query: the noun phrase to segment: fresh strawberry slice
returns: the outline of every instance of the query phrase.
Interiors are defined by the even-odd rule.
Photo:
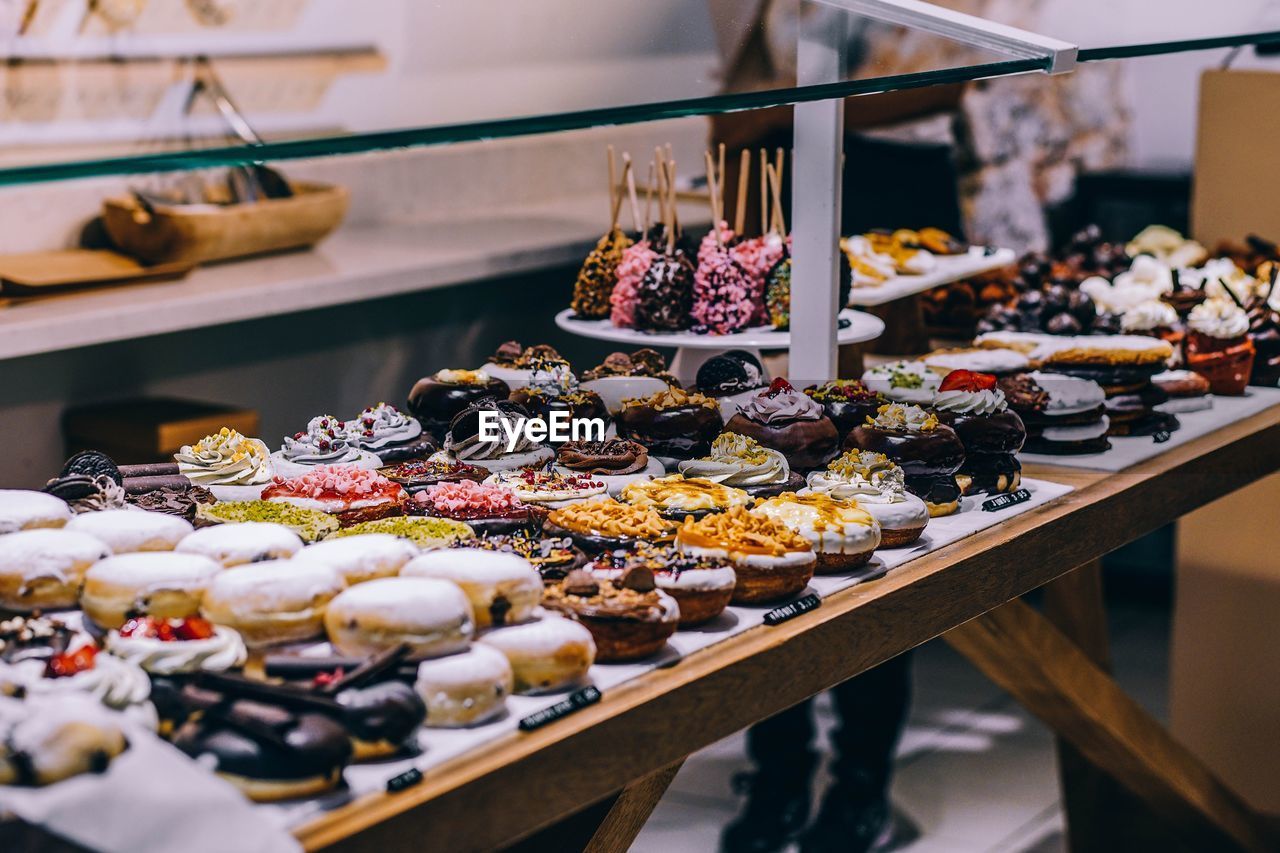
[[[177,638],[185,641],[210,639],[216,632],[212,623],[202,618],[190,617],[180,621],[175,628],[175,633]]]
[[[66,652],[55,655],[48,660],[45,671],[45,676],[53,678],[68,677],[93,669],[95,664],[96,650],[93,646],[84,645],[72,652]]]
[[[939,387],[939,391],[959,391],[976,392],[995,388],[997,381],[997,377],[989,374],[965,370],[953,370],[945,376]]]
[[[793,387],[784,377],[777,377],[771,383],[764,396],[772,397],[779,394],[794,391]]]

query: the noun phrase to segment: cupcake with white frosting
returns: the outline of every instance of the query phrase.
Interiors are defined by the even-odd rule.
[[[353,436],[349,433],[345,422],[330,415],[319,415],[308,422],[306,430],[284,438],[282,448],[271,455],[276,475],[287,478],[299,476],[316,467],[328,465],[349,465],[364,469],[375,469],[381,465],[381,461],[375,454],[361,449]]]
[[[205,437],[195,444],[183,446],[174,456],[179,466],[179,473],[198,485],[208,488],[218,500],[251,500],[260,497],[261,489],[270,482],[275,473],[269,449],[260,439],[246,437],[234,429],[224,427],[216,433]]]
[[[120,629],[109,631],[104,646],[113,655],[135,664],[151,675],[169,676],[206,672],[221,672],[242,666],[247,658],[247,650],[239,633],[228,627],[215,625],[199,617],[168,619],[156,617],[140,617],[128,620]]]
[[[420,422],[385,402],[366,408],[356,417],[346,422],[346,430],[350,439],[362,450],[375,454],[383,465],[426,457],[436,449],[433,440],[424,431]]]

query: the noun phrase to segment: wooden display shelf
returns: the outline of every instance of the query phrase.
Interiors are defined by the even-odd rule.
[[[1118,473],[1039,467],[1027,474],[1077,488],[1061,498],[897,569],[881,580],[861,584],[827,598],[818,609],[775,627],[756,628],[612,691],[599,703],[531,734],[515,734],[428,772],[422,782],[400,793],[363,796],[300,827],[296,834],[309,850],[493,850],[510,844],[595,805],[599,827],[586,850],[625,850],[683,759],[690,753],[942,634],[1061,734],[1083,757],[1123,783],[1186,841],[1204,848],[1275,849],[1276,839],[1258,817],[1118,690],[1098,664],[1106,659],[1105,638],[1081,636],[1076,623],[1095,621],[1102,604],[1095,584],[1055,585],[1055,603],[1047,619],[1016,599],[1084,566],[1088,572],[1098,557],[1280,468],[1280,407],[1274,407]],[[1116,716],[1089,714],[1089,697],[1096,697]]]

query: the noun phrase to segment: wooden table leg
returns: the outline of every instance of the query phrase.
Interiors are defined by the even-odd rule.
[[[1014,600],[944,634],[948,642],[983,672],[1072,745],[1086,761],[1113,777],[1145,804],[1185,844],[1193,849],[1267,851],[1280,850],[1280,839],[1270,826],[1132,699],[1048,619],[1021,600]]]
[[[586,853],[624,853],[631,846],[684,762],[683,759],[633,782],[617,793],[507,848],[507,853],[566,853],[571,850]]]

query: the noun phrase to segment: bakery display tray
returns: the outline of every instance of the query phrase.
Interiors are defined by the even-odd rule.
[[[647,332],[614,326],[610,320],[584,320],[574,317],[572,309],[564,309],[556,315],[555,322],[562,330],[584,337],[636,346],[666,346],[690,349],[719,350],[746,348],[765,350],[784,349],[790,347],[791,333],[762,326],[727,335],[697,334],[689,331],[673,332]],[[876,339],[884,332],[884,323],[878,318],[864,312],[846,309],[839,312],[839,318],[849,323],[837,331],[838,344],[860,343]]]
[[[936,267],[925,275],[899,275],[879,285],[853,287],[848,302],[849,306],[875,306],[920,293],[936,287],[1010,265],[1016,261],[1017,255],[1012,249],[981,247],[974,246],[965,254],[946,256],[936,256]]]

